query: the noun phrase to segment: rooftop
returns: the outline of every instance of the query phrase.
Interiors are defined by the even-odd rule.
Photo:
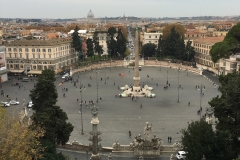
[[[214,44],[218,42],[220,42],[224,40],[224,36],[221,36],[217,37],[211,37],[197,38],[194,40],[194,43],[203,43],[210,44]]]
[[[69,39],[53,39],[51,40],[17,40],[13,41],[9,44],[5,45],[8,46],[53,46],[65,43],[69,43],[72,41]]]

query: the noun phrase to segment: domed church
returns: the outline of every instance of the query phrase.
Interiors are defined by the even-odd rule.
[[[94,15],[91,10],[91,8],[87,15],[87,19],[90,20],[94,19]]]

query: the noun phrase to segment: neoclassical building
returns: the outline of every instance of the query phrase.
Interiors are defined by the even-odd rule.
[[[52,40],[16,40],[5,46],[6,50],[7,68],[13,73],[20,73],[24,72],[26,74],[40,74],[43,69],[49,68],[53,69],[56,73],[66,66],[69,66],[77,61],[77,55],[74,50],[71,46],[71,40],[67,39],[56,39]]]
[[[198,65],[201,65],[201,68],[208,70],[210,70],[216,73],[218,72],[219,64],[220,63],[216,63],[216,64],[212,62],[210,54],[210,51],[212,47],[215,43],[223,41],[224,37],[222,36],[220,37],[207,37],[195,39],[193,41],[193,45],[195,49],[196,54],[195,55],[195,60]]]

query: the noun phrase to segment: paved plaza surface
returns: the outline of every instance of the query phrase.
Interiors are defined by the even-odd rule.
[[[98,117],[100,121],[98,128],[103,134],[99,136],[104,140],[101,142],[102,146],[111,146],[117,139],[121,145],[126,145],[133,141],[134,137],[139,134],[143,134],[143,130],[147,122],[153,125],[152,133],[157,135],[157,137],[161,138],[164,144],[168,144],[167,139],[168,135],[172,137],[172,143],[176,140],[181,140],[181,129],[187,128],[188,122],[199,120],[197,113],[200,107],[200,91],[194,87],[201,84],[205,86],[204,95],[202,98],[202,105],[203,111],[209,106],[207,101],[221,93],[206,79],[199,75],[188,73],[188,77],[186,71],[181,70],[179,74],[179,82],[184,88],[179,90],[180,103],[177,103],[178,95],[178,73],[176,69],[165,68],[153,67],[144,67],[140,74],[141,81],[147,83],[150,87],[154,87],[152,92],[156,94],[156,98],[140,98],[136,101],[132,101],[131,98],[115,98],[115,94],[122,93],[118,88],[127,85],[133,85],[133,76],[134,70],[122,67],[114,67],[110,69],[106,68],[106,77],[110,77],[106,80],[107,84],[105,84],[105,69],[101,69],[97,74],[97,81],[99,85],[98,90],[98,98],[102,97],[102,101],[96,104],[99,109]],[[87,102],[92,100],[96,102],[97,98],[96,71],[86,71],[88,72],[73,75],[73,79],[78,79],[77,88],[70,82],[65,82],[62,86],[58,86],[62,79],[58,75],[56,83],[59,95],[57,104],[67,113],[69,120],[74,125],[74,129],[68,142],[75,140],[87,145],[89,144],[88,138],[90,137],[89,132],[92,128],[90,121],[92,117],[90,109],[83,105],[83,127],[84,135],[80,135],[81,125],[81,114],[79,114],[80,107],[79,104],[81,98],[79,89],[80,83],[86,88],[82,90],[82,99]],[[36,81],[20,82],[25,86],[20,89],[15,86],[11,86],[11,83],[18,81],[15,79],[2,84],[5,95],[9,94],[12,99],[18,98],[22,104],[22,99],[26,99],[27,102],[30,101],[29,94],[29,90],[33,88]],[[22,109],[20,104],[15,106],[11,106],[8,110],[16,114]],[[163,90],[167,79],[167,69],[168,71],[168,81],[170,85],[169,89]],[[0,101],[6,101],[6,97],[0,96]],[[127,136],[130,130],[132,133],[132,137]],[[68,88],[68,91],[63,92],[62,88]],[[64,92],[67,97],[62,97]],[[119,76],[122,72],[125,76]],[[92,85],[88,88],[88,83]],[[190,101],[190,106],[187,105]],[[158,88],[156,85],[158,82]],[[140,106],[142,103],[142,109]]]

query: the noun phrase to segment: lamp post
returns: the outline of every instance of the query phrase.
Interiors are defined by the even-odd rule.
[[[168,60],[167,72],[167,80],[166,84],[168,84],[168,72],[169,62]]]
[[[160,63],[160,72],[161,70],[161,50],[160,53],[160,61],[159,59]]]
[[[80,89],[81,100],[80,104],[81,118],[81,128],[82,126],[80,133],[81,131],[82,136],[84,134],[83,129],[83,124],[82,111],[83,113],[82,108],[82,86],[80,81],[80,86],[81,84]]]
[[[96,101],[98,104],[98,79],[97,81],[98,76],[97,78],[98,72],[99,70],[97,68],[96,73],[96,79],[97,91],[97,101]]]
[[[161,58],[159,61],[160,70],[161,72]]]
[[[110,72],[111,70],[111,63],[112,59],[110,57]]]
[[[201,107],[202,101],[202,94],[203,96],[202,89],[203,87],[201,83],[200,94],[200,111],[199,109],[200,113],[199,111],[200,119],[201,120],[202,106]]]
[[[179,78],[180,66],[182,64],[179,64],[178,71],[178,98],[177,102],[179,103],[179,87],[180,89],[179,82]]]
[[[106,65],[105,67],[105,85],[106,83]]]
[[[18,58],[18,83],[20,79],[20,74],[19,69],[20,71],[20,58]]]
[[[110,72],[111,70],[111,49],[109,49],[110,55]]]

